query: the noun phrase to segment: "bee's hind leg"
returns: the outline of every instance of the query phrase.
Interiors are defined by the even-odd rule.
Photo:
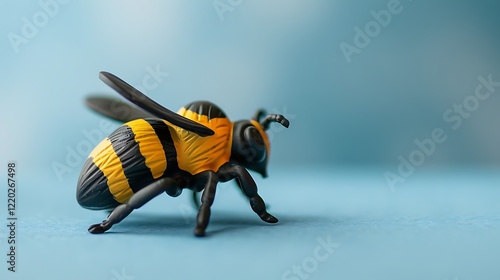
[[[116,224],[120,222],[126,217],[135,209],[142,207],[146,203],[158,195],[165,191],[169,194],[171,194],[173,189],[176,195],[179,187],[176,181],[170,178],[163,178],[154,182],[140,190],[131,197],[128,202],[120,205],[116,207],[104,221],[98,224],[94,224],[89,227],[88,232],[95,234],[102,233],[110,229],[112,225]]]

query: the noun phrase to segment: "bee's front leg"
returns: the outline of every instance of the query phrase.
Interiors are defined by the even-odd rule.
[[[197,217],[197,225],[194,231],[194,234],[199,237],[204,236],[206,228],[208,225],[210,218],[211,210],[210,208],[213,203],[215,197],[216,189],[217,184],[219,179],[216,173],[212,171],[205,171],[194,176],[194,180],[193,189],[195,190],[199,188],[199,186],[203,186],[203,192],[199,209]]]
[[[243,167],[237,164],[227,163],[220,167],[217,173],[221,182],[226,182],[233,179],[237,180],[238,184],[242,189],[246,196],[249,198],[252,209],[263,221],[270,223],[277,223],[279,220],[272,215],[267,212],[265,203],[263,199],[258,195],[257,187],[255,182],[247,170]]]

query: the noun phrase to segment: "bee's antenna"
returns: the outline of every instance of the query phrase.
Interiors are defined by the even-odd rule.
[[[279,114],[268,114],[260,123],[261,125],[264,130],[267,130],[272,122],[276,122],[287,128],[289,127],[289,122],[283,115]]]
[[[266,111],[264,109],[261,109],[257,110],[257,111],[252,118],[252,120],[254,120],[258,122],[259,122],[261,118],[265,115],[266,115]]]

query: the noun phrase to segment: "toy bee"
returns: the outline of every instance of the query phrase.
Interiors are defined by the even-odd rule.
[[[213,202],[218,182],[225,182],[235,179],[242,191],[249,199],[252,210],[264,221],[270,223],[279,222],[276,218],[267,212],[265,203],[258,194],[256,184],[247,169],[255,171],[266,177],[270,146],[266,131],[272,122],[276,122],[285,127],[289,127],[289,122],[284,116],[277,114],[266,115],[262,110],[258,111],[253,119],[231,122],[220,108],[214,104],[205,101],[193,102],[180,109],[177,114],[165,108],[111,73],[101,71],[100,79],[128,100],[140,108],[128,107],[129,113],[124,116],[112,109],[110,98],[89,98],[86,103],[93,109],[109,117],[127,122],[117,129],[95,147],[84,164],[77,183],[77,201],[82,207],[93,210],[113,210],[102,223],[90,225],[88,231],[95,234],[105,232],[128,216],[133,210],[139,208],[158,195],[164,192],[173,197],[179,196],[183,189],[189,189],[196,193],[203,191],[197,217],[197,224],[193,233],[197,236],[204,236],[210,217],[210,208]]]

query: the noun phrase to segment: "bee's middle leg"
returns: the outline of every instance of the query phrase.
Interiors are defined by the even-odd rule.
[[[168,193],[173,189],[178,189],[179,187],[176,181],[170,178],[163,178],[154,182],[140,190],[131,197],[128,202],[120,205],[116,207],[104,221],[99,224],[94,224],[89,227],[88,231],[93,234],[102,233],[110,229],[112,225],[116,224],[120,222],[132,212],[132,211],[141,207],[146,203],[164,191]]]
[[[208,225],[210,217],[211,211],[210,207],[213,203],[215,197],[217,182],[218,184],[218,177],[216,173],[212,171],[205,171],[195,176],[195,185],[193,189],[195,190],[199,189],[199,186],[203,186],[203,192],[201,200],[201,204],[198,211],[197,220],[197,225],[194,231],[194,234],[199,237],[204,236],[205,234],[205,230]]]

